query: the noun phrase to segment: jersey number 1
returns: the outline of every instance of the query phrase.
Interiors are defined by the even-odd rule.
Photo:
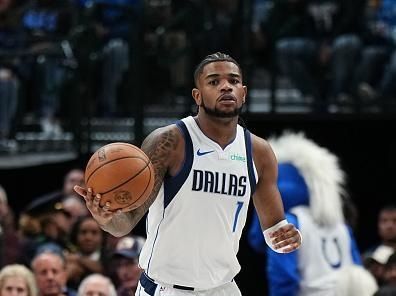
[[[234,218],[233,228],[232,232],[235,232],[237,224],[237,222],[241,209],[243,205],[243,202],[242,201],[238,201],[237,204],[237,206]]]

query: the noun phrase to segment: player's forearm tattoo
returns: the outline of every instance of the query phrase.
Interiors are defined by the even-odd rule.
[[[155,181],[152,193],[145,203],[137,209],[126,213],[115,214],[108,224],[101,226],[102,229],[118,237],[126,235],[132,230],[144,215],[155,199],[162,185],[163,180],[168,168],[168,161],[171,151],[175,150],[177,146],[179,138],[174,130],[170,129],[170,130],[155,132],[148,137],[143,143],[141,148],[149,157],[154,167],[155,173]]]
[[[160,132],[159,134],[152,134],[146,139],[142,145],[142,148],[147,155],[150,159],[154,167],[155,173],[155,180],[153,189],[151,195],[143,205],[128,214],[129,221],[132,225],[133,228],[137,223],[143,216],[154,201],[162,185],[163,179],[167,171],[168,167],[168,161],[170,153],[176,149],[178,142],[178,136],[174,130],[170,129],[170,130]]]

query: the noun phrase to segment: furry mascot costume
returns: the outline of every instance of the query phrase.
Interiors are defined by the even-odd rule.
[[[287,254],[278,254],[268,248],[264,241],[260,224],[255,214],[248,235],[249,243],[256,251],[267,254],[267,274],[270,296],[331,295],[335,285],[335,271],[345,266],[356,264],[361,265],[360,256],[351,229],[344,221],[342,200],[345,176],[339,166],[337,157],[307,138],[301,133],[294,133],[288,132],[277,138],[270,139],[269,142],[278,160],[278,185],[284,205],[287,220],[294,225],[301,231],[303,239],[302,245],[297,251]]]

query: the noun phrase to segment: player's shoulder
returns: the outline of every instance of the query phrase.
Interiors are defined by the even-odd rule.
[[[178,168],[182,159],[183,154],[184,142],[183,137],[179,129],[175,124],[171,124],[163,127],[158,128],[152,131],[145,139],[142,144],[142,149],[152,160],[153,164],[160,164],[161,168],[160,169],[164,168],[169,171],[173,172],[174,168]]]
[[[261,154],[272,153],[272,150],[270,145],[268,141],[263,138],[251,133],[251,140],[254,154]]]
[[[157,145],[162,143],[165,144],[173,146],[174,144],[179,142],[182,137],[181,131],[180,130],[177,126],[176,124],[171,124],[166,126],[160,127],[152,131],[146,138],[143,144],[152,143]]]
[[[256,167],[259,172],[265,170],[269,171],[268,170],[268,168],[273,168],[276,164],[276,158],[272,149],[268,141],[256,135],[252,134],[251,135],[252,147],[253,157]]]
[[[182,144],[184,143],[182,134],[176,124],[173,124],[158,128],[152,131],[145,139],[142,144],[142,149],[149,155],[156,150],[160,150],[165,155],[169,155],[180,149]]]

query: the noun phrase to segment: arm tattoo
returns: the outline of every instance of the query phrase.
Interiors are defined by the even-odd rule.
[[[135,226],[148,210],[151,205],[154,201],[162,185],[164,177],[168,169],[169,163],[170,153],[176,149],[179,139],[178,135],[174,128],[170,128],[162,129],[155,131],[147,137],[143,143],[141,148],[149,157],[154,167],[155,175],[154,187],[149,197],[143,205],[136,209],[130,212],[117,215],[114,216],[110,223],[103,227],[103,229],[114,234],[124,235],[130,232]]]

